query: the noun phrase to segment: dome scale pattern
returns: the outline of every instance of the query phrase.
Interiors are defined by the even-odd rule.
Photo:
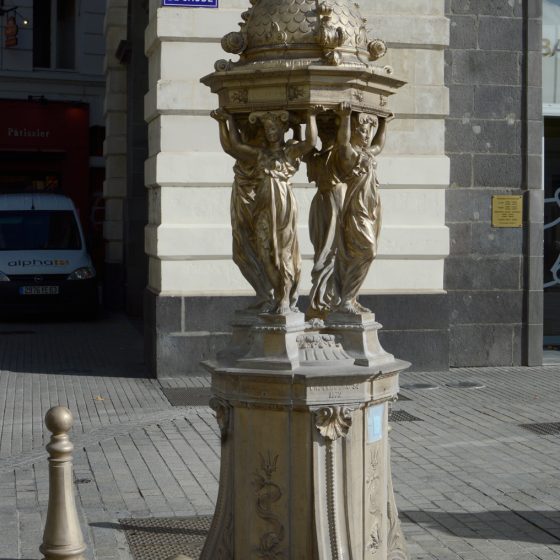
[[[243,37],[234,41],[243,47],[228,51],[241,53],[241,63],[276,58],[281,48],[283,58],[311,58],[320,59],[325,56],[325,50],[338,50],[360,56],[365,63],[369,59],[366,20],[361,16],[358,4],[353,0],[253,0],[251,8],[241,16],[243,20],[239,34]]]

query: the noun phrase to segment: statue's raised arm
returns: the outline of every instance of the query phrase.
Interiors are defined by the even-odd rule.
[[[339,119],[339,126],[336,144],[336,148],[339,164],[339,171],[345,175],[350,173],[353,167],[357,155],[351,143],[352,130],[351,129],[351,124],[352,106],[348,103],[343,101],[339,106],[336,112]]]
[[[222,147],[227,154],[238,160],[249,162],[256,162],[259,153],[259,149],[243,142],[240,137],[237,126],[235,122],[234,117],[223,109],[218,109],[211,112],[211,117],[218,121],[219,127],[220,140]]]
[[[374,156],[379,155],[382,151],[385,145],[386,137],[386,127],[387,123],[394,119],[395,116],[392,112],[389,116],[385,117],[378,118],[378,122],[377,131],[372,141],[372,152]]]
[[[300,159],[310,152],[315,146],[317,142],[318,133],[316,115],[324,108],[317,106],[309,110],[307,114],[306,125],[305,139],[293,143],[291,147],[293,157]]]

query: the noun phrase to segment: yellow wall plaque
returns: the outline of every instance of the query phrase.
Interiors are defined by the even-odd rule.
[[[523,219],[523,197],[520,195],[497,195],[492,197],[492,227],[511,228],[515,228],[522,227]]]

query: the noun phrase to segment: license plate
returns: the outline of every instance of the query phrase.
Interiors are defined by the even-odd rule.
[[[24,286],[19,288],[19,293],[22,295],[55,295],[59,294],[59,286]]]

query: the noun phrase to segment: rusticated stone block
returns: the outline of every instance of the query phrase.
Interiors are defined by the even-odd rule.
[[[455,187],[460,187],[467,188],[472,186],[473,180],[473,173],[472,164],[473,156],[469,152],[468,154],[454,154],[450,159],[450,185],[456,191]]]
[[[496,228],[491,226],[491,223],[485,222],[473,223],[473,253],[481,255],[518,255],[523,254],[523,228]]]
[[[491,52],[479,50],[471,50],[465,51],[457,50],[453,51],[452,70],[452,83],[457,84],[485,84],[508,85],[519,85],[521,78],[519,63],[519,56],[517,52]]]
[[[464,16],[457,16],[452,19],[450,26],[450,42],[453,48],[462,49],[477,49],[478,27],[478,22],[476,17],[472,15],[466,15]]]
[[[445,289],[450,290],[521,290],[521,273],[522,261],[521,256],[505,257],[481,257],[477,255],[461,255],[457,257],[450,257],[446,260],[445,277]],[[471,226],[471,224],[455,224],[461,226]]]
[[[513,334],[515,327],[511,325],[498,325],[494,324],[484,325],[479,324],[463,325],[452,325],[450,327],[450,367],[457,367],[467,364],[473,367],[477,367],[504,365],[517,365],[513,359]]]
[[[523,27],[521,19],[498,17],[488,17],[480,16],[478,24],[478,45],[480,49],[491,51],[523,51]]]
[[[475,87],[471,85],[449,85],[450,113],[454,117],[470,117],[474,114],[475,108],[474,103]]]
[[[480,85],[475,88],[474,93],[474,114],[476,118],[505,119],[519,119],[522,114],[522,109],[521,98],[522,88],[518,86]]]
[[[523,185],[522,166],[522,159],[520,156],[506,155],[475,155],[473,164],[474,172],[474,186],[489,187],[502,187],[519,188]]]
[[[518,324],[522,323],[523,301],[523,291],[517,290],[467,291],[462,290],[450,292],[450,319],[453,324]]]

